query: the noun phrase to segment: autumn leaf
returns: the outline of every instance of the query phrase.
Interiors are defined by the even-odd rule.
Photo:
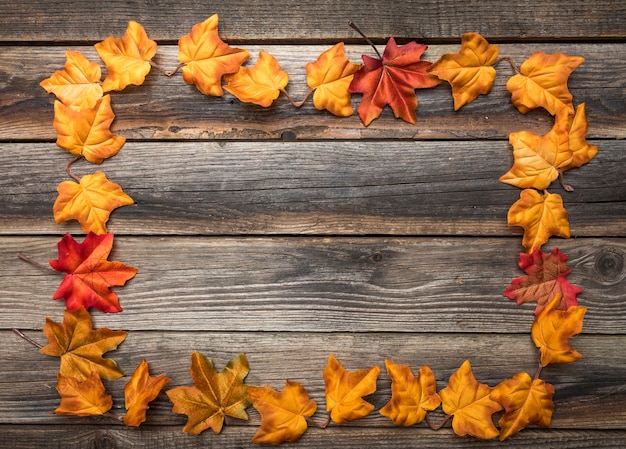
[[[553,386],[540,379],[533,379],[526,373],[522,372],[502,382],[495,387],[490,395],[491,400],[495,401],[503,407],[505,412],[498,422],[501,430],[500,440],[502,441],[519,432],[530,424],[538,424],[543,427],[549,427],[554,407],[553,398],[555,391]]]
[[[577,107],[573,118],[570,114],[569,127],[569,149],[572,153],[572,158],[570,162],[561,167],[562,171],[567,171],[581,166],[587,163],[598,153],[598,147],[590,144],[586,140],[586,136],[588,128],[588,122],[586,116],[586,107],[584,102]]]
[[[499,433],[492,420],[492,414],[502,409],[501,404],[489,398],[492,388],[485,384],[481,384],[474,378],[470,363],[467,359],[457,371],[450,376],[448,384],[440,393],[443,411],[447,414],[452,416],[452,426],[455,433],[460,436],[471,435],[478,438],[485,439],[495,438]]]
[[[101,415],[109,411],[113,405],[112,396],[107,394],[99,374],[94,371],[83,381],[57,373],[58,381],[56,388],[61,397],[60,405],[52,412],[58,414],[78,416],[96,416]]]
[[[435,76],[428,73],[431,62],[421,60],[421,56],[426,51],[427,46],[413,41],[401,46],[396,45],[395,39],[391,37],[388,42],[381,59],[373,58],[367,55],[362,56],[364,66],[354,73],[354,77],[349,87],[350,92],[364,93],[357,111],[362,122],[366,127],[379,116],[386,105],[390,106],[396,118],[400,118],[412,124],[417,123],[416,109],[418,104],[415,92],[415,88],[430,88],[439,84],[440,80]]]
[[[576,56],[571,56],[561,53],[547,54],[540,52],[535,52],[521,65],[520,72],[509,79],[506,85],[507,90],[512,94],[512,102],[523,115],[531,110],[540,107],[544,108],[554,116],[560,109],[565,109],[573,114],[572,96],[566,86],[570,73],[583,62],[584,58]]]
[[[101,357],[104,353],[116,349],[126,338],[127,332],[119,330],[113,331],[107,328],[92,329],[92,320],[87,310],[83,307],[75,311],[65,310],[63,323],[58,324],[47,316],[43,331],[50,343],[40,349],[41,353],[51,356],[60,357],[60,367],[59,371],[63,376],[75,378],[81,381],[90,377],[94,371],[103,378],[108,380],[120,378],[124,375],[114,360]]]
[[[158,396],[161,390],[170,380],[164,375],[154,376],[150,376],[148,363],[143,359],[134,372],[131,378],[124,388],[125,402],[125,407],[127,411],[124,417],[124,422],[126,426],[137,426],[146,421],[146,412],[149,407],[148,404]]]
[[[542,194],[533,189],[525,189],[520,192],[520,199],[511,206],[508,213],[508,226],[521,226],[524,230],[522,243],[527,253],[531,253],[535,248],[540,248],[551,236],[570,237],[570,232],[567,212],[563,206],[561,195],[546,192]]]
[[[554,298],[543,310],[536,318],[531,329],[531,334],[536,346],[540,349],[540,362],[542,366],[559,363],[569,363],[580,359],[583,356],[569,345],[569,339],[582,331],[583,319],[586,312],[586,307],[580,306],[572,306],[565,310],[561,310],[557,309],[561,302],[560,295],[556,294]]]
[[[544,253],[537,248],[530,254],[520,253],[518,265],[528,275],[514,278],[511,283],[505,290],[503,295],[516,301],[518,305],[529,302],[536,302],[535,315],[539,314],[555,295],[559,294],[561,299],[556,308],[560,310],[566,310],[570,307],[578,305],[577,295],[582,292],[582,289],[568,282],[567,277],[571,271],[567,266],[567,256],[555,247],[551,253]]]
[[[360,69],[363,65],[351,63],[345,55],[344,43],[340,42],[322,53],[315,62],[308,62],[305,67],[307,74],[307,83],[311,89],[315,89],[313,96],[313,104],[317,110],[327,110],[333,114],[342,117],[351,116],[354,112],[351,103],[351,95],[348,89],[356,71]]]
[[[474,100],[481,94],[488,94],[491,90],[497,72],[493,66],[499,54],[498,46],[494,44],[489,44],[485,38],[477,33],[465,33],[462,37],[461,49],[458,53],[444,55],[427,70],[440,79],[448,81],[451,85],[455,111]]]
[[[231,47],[222,41],[218,34],[218,15],[214,14],[203,22],[193,26],[190,33],[180,38],[178,44],[179,48],[178,57],[181,63],[185,64],[182,70],[183,79],[188,84],[194,84],[204,95],[220,96],[224,94],[221,85],[222,75],[236,73],[243,62],[248,59],[250,55],[248,51]]]
[[[261,415],[261,426],[252,439],[251,443],[270,444],[278,444],[285,441],[290,442],[298,441],[307,428],[307,422],[306,417],[310,417],[315,413],[317,406],[316,402],[310,399],[306,389],[298,382],[287,380],[284,388],[279,393],[269,386],[259,387],[248,387],[248,392],[252,400],[253,407],[258,410]]]
[[[76,109],[93,108],[98,100],[102,97],[103,91],[100,84],[101,74],[101,69],[99,64],[95,62],[90,62],[82,53],[69,50],[66,53],[66,62],[63,70],[56,71],[52,76],[40,82],[40,86],[44,88],[48,93],[52,93],[65,105]]]
[[[265,107],[269,107],[280,94],[280,90],[285,88],[288,83],[288,74],[280,66],[274,57],[266,52],[260,51],[258,60],[252,68],[240,67],[237,73],[224,76],[224,80],[227,84],[223,88],[235,96],[241,101],[256,104]]]
[[[129,21],[125,34],[122,38],[110,36],[103,41],[94,45],[97,52],[106,65],[107,75],[102,85],[103,91],[122,90],[129,85],[142,85],[151,68],[150,62],[157,50],[156,42],[148,38],[147,34],[142,26],[134,21]]]
[[[346,422],[363,418],[369,414],[375,406],[361,398],[376,392],[376,381],[380,371],[380,367],[374,367],[351,372],[346,371],[331,353],[328,360],[327,365],[323,372],[323,376],[325,384],[326,409],[330,414],[331,419],[338,424],[342,424]]]
[[[218,372],[214,369],[211,361],[207,359],[199,352],[193,352],[191,360],[191,376],[195,386],[183,386],[170,389],[166,393],[173,404],[173,412],[188,415],[187,424],[183,428],[183,432],[198,434],[210,427],[214,433],[220,433],[222,428],[225,416],[230,416],[238,419],[247,420],[248,416],[245,409],[252,403],[243,382],[249,371],[248,363],[244,354],[240,354],[229,362],[222,372]]]
[[[115,117],[110,104],[110,95],[106,95],[96,102],[93,108],[86,108],[78,110],[56,101],[54,107],[55,112],[53,125],[58,135],[56,143],[59,147],[68,150],[71,154],[84,156],[91,163],[100,164],[105,159],[116,155],[125,143],[126,139],[111,132],[110,127]]]
[[[426,417],[428,411],[434,410],[441,404],[441,398],[436,392],[436,381],[433,371],[427,366],[422,366],[417,376],[414,376],[409,366],[396,364],[386,359],[386,368],[392,382],[391,386],[392,396],[389,402],[380,410],[381,414],[392,420],[395,425],[411,426],[423,421]]]
[[[76,219],[81,225],[82,231],[86,233],[93,232],[97,234],[107,233],[106,224],[112,211],[121,206],[133,204],[133,199],[125,193],[119,185],[108,180],[103,172],[99,171],[91,175],[86,175],[81,178],[79,183],[72,181],[62,181],[57,188],[59,194],[53,206],[54,221],[58,224],[71,219]]]

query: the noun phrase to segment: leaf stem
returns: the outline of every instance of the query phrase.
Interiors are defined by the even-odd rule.
[[[12,331],[23,339],[39,349],[44,348],[42,347],[44,346],[37,342],[26,335],[20,330],[16,328],[13,328]]]
[[[440,423],[436,425],[432,424],[430,420],[429,415],[426,416],[426,422],[429,427],[433,430],[438,430],[442,428],[452,417],[452,415],[448,414],[446,414],[443,419]]]
[[[328,416],[326,420],[324,422],[320,423],[314,420],[310,417],[305,417],[306,422],[309,426],[313,426],[318,428],[323,429],[327,427],[331,420],[330,416]]]
[[[503,56],[495,61],[493,64],[494,67],[498,65],[499,63],[503,61],[507,61],[511,66],[515,72],[516,74],[520,74],[520,70],[519,69],[514,61],[511,56]]]
[[[375,52],[378,56],[378,58],[382,60],[382,57],[378,50],[372,41],[359,29],[355,23],[350,20],[348,23],[348,25],[360,34],[365,40],[374,50]]]
[[[310,96],[315,90],[314,88],[310,88],[309,90],[306,94],[303,100],[299,102],[295,102],[289,94],[284,88],[280,88],[279,90],[280,92],[285,94],[288,100],[294,108],[299,108],[303,106]]]
[[[66,171],[70,177],[74,179],[77,183],[80,183],[80,179],[71,172],[71,165],[72,165],[79,160],[82,156],[83,155],[78,155],[72,159],[66,166]]]
[[[177,73],[184,65],[184,63],[179,63],[179,64],[175,69],[171,70],[166,70],[152,60],[148,60],[149,64],[154,68],[159,71],[166,76],[170,77]]]
[[[102,415],[111,418],[112,418],[118,421],[123,422],[124,418],[124,416],[120,416],[115,414],[111,412],[107,412]]]
[[[543,367],[541,364],[540,362],[534,376],[534,380],[535,380],[539,379],[539,377],[542,371]]]
[[[21,253],[18,253],[17,256],[20,259],[26,262],[43,270],[50,271],[54,273],[55,273],[62,274],[50,267],[40,263]]]
[[[563,189],[568,192],[573,192],[574,190],[574,188],[570,185],[569,185],[564,182],[564,178],[562,169],[558,168],[560,169],[557,169],[559,177],[559,181]]]

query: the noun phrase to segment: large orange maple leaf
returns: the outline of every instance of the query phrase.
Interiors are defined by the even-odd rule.
[[[418,104],[417,97],[415,93],[415,88],[431,88],[442,82],[435,76],[428,73],[431,62],[421,60],[422,55],[428,47],[413,41],[401,46],[396,45],[395,39],[391,37],[386,46],[381,59],[373,58],[367,55],[362,56],[364,66],[354,73],[354,77],[349,87],[349,92],[364,93],[358,109],[359,116],[364,125],[368,126],[375,118],[379,117],[386,105],[390,106],[395,116],[413,124],[417,121],[416,109]]]
[[[164,375],[154,376],[150,376],[148,363],[143,359],[134,372],[124,389],[125,405],[127,412],[124,417],[124,422],[126,426],[138,426],[146,420],[146,412],[149,407],[148,404],[157,397],[162,389],[170,380]]]
[[[67,377],[58,372],[58,380],[56,388],[61,397],[61,401],[59,405],[52,413],[59,414],[77,416],[96,416],[101,415],[109,411],[112,407],[113,403],[111,395],[107,394],[99,374],[94,371],[85,379],[81,381],[71,377]]]

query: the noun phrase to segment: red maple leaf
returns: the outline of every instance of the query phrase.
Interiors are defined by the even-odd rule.
[[[422,55],[428,47],[413,41],[401,46],[396,45],[395,39],[391,37],[386,46],[381,59],[373,58],[366,55],[362,55],[364,66],[355,73],[349,88],[350,92],[364,93],[358,109],[359,116],[366,127],[380,115],[386,105],[390,106],[396,118],[400,118],[412,124],[416,123],[417,98],[415,92],[415,88],[431,88],[442,82],[435,76],[428,73],[431,62],[421,60]]]
[[[113,234],[102,234],[98,235],[90,232],[82,243],[77,243],[68,232],[58,243],[58,260],[49,260],[50,265],[57,271],[65,272],[66,275],[55,293],[53,299],[65,299],[67,309],[71,311],[77,310],[83,305],[86,309],[94,307],[104,312],[118,312],[122,311],[117,295],[109,288],[113,286],[122,286],[137,273],[137,269],[118,262],[107,260],[113,246]]]
[[[544,253],[536,248],[531,254],[521,253],[518,263],[521,269],[525,271],[528,275],[514,278],[502,295],[516,301],[518,305],[528,302],[537,301],[535,313],[537,316],[543,309],[558,293],[562,297],[556,309],[566,311],[569,307],[578,305],[577,294],[581,293],[582,289],[570,283],[567,278],[571,270],[566,267],[567,256],[556,248],[550,253]]]

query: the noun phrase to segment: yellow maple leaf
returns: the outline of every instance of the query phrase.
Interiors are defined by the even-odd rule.
[[[83,232],[88,233],[102,234],[107,232],[106,224],[113,209],[126,205],[134,204],[134,200],[123,192],[122,188],[117,184],[108,180],[103,172],[99,171],[91,175],[86,175],[81,178],[79,183],[72,181],[62,181],[57,188],[59,194],[53,206],[54,221],[59,224],[67,220],[74,219],[80,223]]]
[[[462,37],[461,49],[458,53],[444,55],[427,70],[441,79],[447,81],[451,84],[455,111],[459,109],[464,105],[474,100],[481,94],[488,94],[491,90],[496,75],[496,71],[493,66],[499,54],[498,46],[494,44],[489,44],[485,38],[477,33],[465,33]]]
[[[214,14],[206,20],[193,26],[190,33],[180,38],[178,44],[179,48],[178,57],[181,63],[185,64],[182,70],[183,80],[188,84],[193,84],[205,95],[219,96],[223,95],[223,90],[221,85],[222,75],[236,73],[243,62],[248,59],[250,55],[248,51],[231,47],[222,41],[218,34],[218,15]]]
[[[124,424],[127,426],[138,426],[146,420],[146,412],[149,407],[148,404],[157,397],[161,390],[170,380],[164,375],[154,376],[150,376],[148,363],[143,359],[134,372],[124,389],[125,405],[127,412],[124,417]]]
[[[542,194],[533,189],[525,189],[520,192],[520,199],[511,206],[508,213],[508,226],[521,226],[524,230],[522,243],[527,253],[531,253],[535,248],[539,249],[551,236],[570,237],[570,231],[567,212],[564,208],[561,196],[547,192]]]
[[[59,405],[52,413],[59,414],[77,416],[96,416],[101,415],[107,412],[111,409],[113,403],[111,395],[107,394],[101,379],[98,373],[94,371],[88,377],[83,380],[79,380],[71,377],[67,377],[58,372],[58,382],[56,388],[61,397],[61,401]]]
[[[254,66],[250,68],[241,66],[237,73],[224,76],[226,84],[223,88],[235,96],[241,101],[256,104],[265,107],[269,107],[272,103],[280,94],[280,90],[285,88],[288,83],[289,78],[287,72],[281,69],[275,58],[270,54],[264,51],[260,51],[258,60]]]
[[[353,114],[354,110],[351,104],[351,94],[348,89],[356,71],[360,69],[363,65],[351,63],[345,55],[344,43],[340,42],[322,53],[315,62],[308,62],[305,67],[307,74],[307,83],[311,89],[315,89],[313,96],[313,103],[317,110],[327,110],[336,116],[345,117]]]
[[[149,39],[142,25],[134,21],[129,21],[125,34],[122,38],[110,36],[103,41],[94,45],[97,52],[106,65],[107,75],[102,85],[103,91],[122,90],[129,85],[142,85],[151,68],[150,60],[156,55],[157,45],[155,41]]]
[[[76,109],[93,108],[98,100],[102,97],[103,93],[101,85],[99,84],[101,76],[101,69],[99,63],[91,62],[80,52],[68,50],[66,53],[66,62],[63,70],[56,71],[52,76],[40,82],[40,86],[44,88],[48,93],[52,93],[65,105]]]
[[[575,115],[569,119],[569,148],[572,153],[572,158],[570,162],[561,167],[564,172],[581,166],[589,162],[598,152],[598,147],[590,144],[586,140],[586,136],[588,128],[588,122],[586,116],[586,108],[585,103],[581,103],[576,109]]]

